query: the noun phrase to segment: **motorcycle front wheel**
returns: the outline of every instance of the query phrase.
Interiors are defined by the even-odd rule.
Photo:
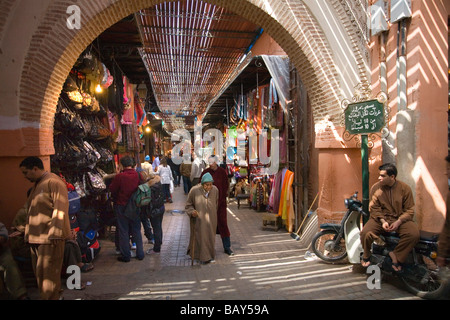
[[[317,257],[327,262],[336,262],[344,259],[347,255],[345,244],[345,240],[343,239],[336,243],[336,240],[338,235],[338,231],[327,229],[329,230],[323,230],[318,233],[313,237],[312,242],[312,248]]]
[[[410,267],[405,267],[404,271],[400,273],[400,277],[407,290],[415,295],[425,299],[431,299],[433,300],[442,298],[447,294],[449,294],[450,286],[448,279],[443,279],[433,259],[420,255],[420,264],[414,265]]]

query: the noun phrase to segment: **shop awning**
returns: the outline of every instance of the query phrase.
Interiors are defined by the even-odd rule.
[[[289,86],[290,75],[289,66],[289,56],[277,56],[261,55],[262,58],[272,78],[273,83],[277,92],[278,97],[281,107],[286,111],[288,100],[290,99]]]

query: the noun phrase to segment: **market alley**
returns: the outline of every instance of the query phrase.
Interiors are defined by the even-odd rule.
[[[190,258],[186,253],[189,236],[189,219],[183,211],[186,197],[182,187],[175,188],[173,203],[167,204],[163,224],[164,238],[160,254],[148,255],[141,261],[134,259],[128,264],[117,261],[113,241],[106,239],[101,240],[101,251],[94,261],[95,269],[88,273],[82,273],[82,281],[88,284],[85,290],[69,290],[65,288],[63,296],[65,300],[85,299],[118,300],[140,299],[161,300],[286,300],[331,299],[353,300],[358,299],[393,300],[418,299],[404,290],[391,279],[383,282],[380,290],[369,290],[366,283],[367,277],[359,267],[346,264],[327,264],[309,257],[308,245],[304,240],[296,241],[283,229],[276,231],[263,227],[262,214],[241,203],[239,210],[234,199],[229,201],[228,219],[234,256],[229,256],[224,253],[220,237],[216,238],[216,258],[214,263],[203,265],[191,264]],[[32,297],[38,298],[37,291],[33,288]],[[151,244],[145,244],[145,250],[151,247]],[[314,221],[310,226],[315,228]]]

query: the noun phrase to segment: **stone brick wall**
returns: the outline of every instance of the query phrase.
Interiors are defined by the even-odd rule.
[[[75,2],[81,9],[82,26],[80,30],[71,30],[66,27],[67,7],[75,3],[71,0],[50,1],[45,15],[31,39],[21,74],[19,93],[19,117],[22,122],[39,123],[39,127],[44,130],[52,130],[55,107],[63,84],[71,68],[79,55],[100,33],[116,22],[134,12],[163,1],[147,0],[131,1],[121,0],[100,0],[94,1],[82,0]],[[243,17],[262,26],[267,33],[284,49],[299,72],[310,98],[315,121],[328,117],[331,122],[338,124],[341,111],[339,107],[339,83],[333,57],[326,38],[303,1],[293,0],[286,1],[274,0],[267,1],[257,0],[211,0],[210,3],[219,5],[239,14]],[[14,1],[5,1],[0,7],[0,15],[7,16],[10,8],[14,5]],[[30,146],[36,143],[38,139],[25,139],[26,143]],[[52,140],[46,141],[40,139],[39,143],[53,144]],[[4,26],[0,24],[0,35],[3,30]],[[41,146],[50,151],[51,146]],[[346,11],[341,11],[344,18]]]

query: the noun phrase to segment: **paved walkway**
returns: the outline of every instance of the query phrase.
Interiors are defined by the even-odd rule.
[[[84,291],[64,289],[64,300],[87,299],[118,300],[141,299],[166,300],[298,300],[315,299],[366,300],[403,300],[420,299],[408,293],[398,284],[391,280],[382,282],[381,290],[367,288],[365,273],[360,267],[347,264],[327,264],[318,260],[306,258],[308,241],[296,241],[283,229],[276,231],[262,228],[262,213],[257,212],[245,205],[237,209],[237,203],[231,201],[228,206],[229,213],[228,218],[232,244],[235,255],[230,257],[224,253],[220,237],[216,238],[216,256],[215,263],[191,266],[191,260],[186,254],[189,235],[189,219],[186,214],[176,210],[183,210],[186,197],[181,187],[175,189],[173,204],[167,205],[163,223],[164,236],[161,254],[146,255],[145,259],[141,261],[134,259],[129,263],[117,262],[113,242],[109,240],[101,240],[102,250],[94,262],[95,268],[92,272],[82,274],[82,282],[91,282]],[[153,246],[145,243],[145,250]]]

